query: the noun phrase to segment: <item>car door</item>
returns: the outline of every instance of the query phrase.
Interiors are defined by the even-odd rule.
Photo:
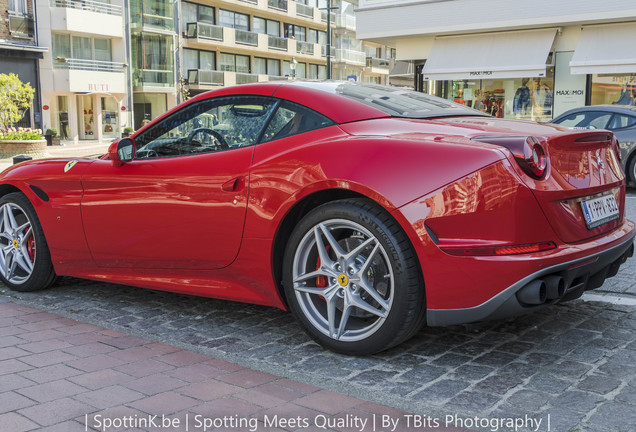
[[[88,168],[82,178],[84,194],[81,204],[82,216],[87,242],[96,265],[104,267],[124,267],[170,269],[213,269],[225,267],[235,259],[240,248],[248,197],[249,175],[254,146],[276,105],[274,98],[242,96],[199,101],[188,105],[150,126],[135,138],[137,158],[117,168],[108,160],[97,161]]]

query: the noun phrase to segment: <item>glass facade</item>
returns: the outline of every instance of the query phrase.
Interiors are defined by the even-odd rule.
[[[607,74],[593,74],[591,80],[591,105],[606,104],[631,105],[636,105],[636,73],[634,74],[611,75]]]
[[[130,0],[130,9],[131,23],[133,28],[143,28],[174,31],[174,23],[173,2],[165,0]]]
[[[171,87],[174,85],[173,67],[173,36],[146,33],[132,34],[133,81],[133,86],[148,86]]]

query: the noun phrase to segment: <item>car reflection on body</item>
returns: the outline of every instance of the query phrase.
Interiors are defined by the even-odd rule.
[[[46,288],[62,275],[259,304],[290,310],[308,335],[330,350],[362,356],[390,348],[414,335],[425,324],[437,326],[514,316],[579,297],[584,291],[600,286],[633,252],[634,224],[625,218],[625,179],[618,160],[618,145],[610,131],[569,130],[556,126],[493,118],[470,108],[420,93],[369,84],[295,81],[229,87],[196,96],[110,147],[108,156],[101,159],[43,160],[24,163],[5,170],[0,181],[0,277],[8,287],[22,292]]]
[[[574,128],[599,129],[604,129],[611,130],[619,141],[621,152],[621,162],[626,174],[628,183],[632,183],[636,187],[636,106],[626,105],[592,105],[569,110],[553,119],[550,123],[558,124],[562,126]]]

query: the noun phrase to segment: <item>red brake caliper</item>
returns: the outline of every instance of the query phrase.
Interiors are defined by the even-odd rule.
[[[35,258],[35,242],[34,237],[35,236],[31,235],[30,236],[27,243],[27,249],[30,260],[33,262]]]
[[[328,280],[326,276],[318,276],[316,279],[316,284],[317,288],[326,288],[328,284]],[[319,256],[317,260],[316,270],[320,269],[321,265],[321,260]],[[328,253],[329,251],[329,246],[324,247]]]

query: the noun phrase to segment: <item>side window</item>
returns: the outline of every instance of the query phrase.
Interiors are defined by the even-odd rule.
[[[596,112],[581,112],[579,113],[572,114],[561,120],[558,124],[568,127],[574,127],[596,129],[602,129],[606,128],[612,113]]]
[[[262,141],[272,141],[336,124],[332,120],[312,110],[295,103],[286,101],[281,103],[274,115],[263,137]]]
[[[636,117],[626,115],[618,114],[614,114],[613,118],[608,127],[610,130],[619,129],[635,126],[636,122]]]
[[[236,96],[199,101],[184,107],[156,124],[136,138],[137,159],[183,156],[227,150],[254,145],[257,141],[267,120],[277,105],[277,101],[273,98],[248,96]]]

